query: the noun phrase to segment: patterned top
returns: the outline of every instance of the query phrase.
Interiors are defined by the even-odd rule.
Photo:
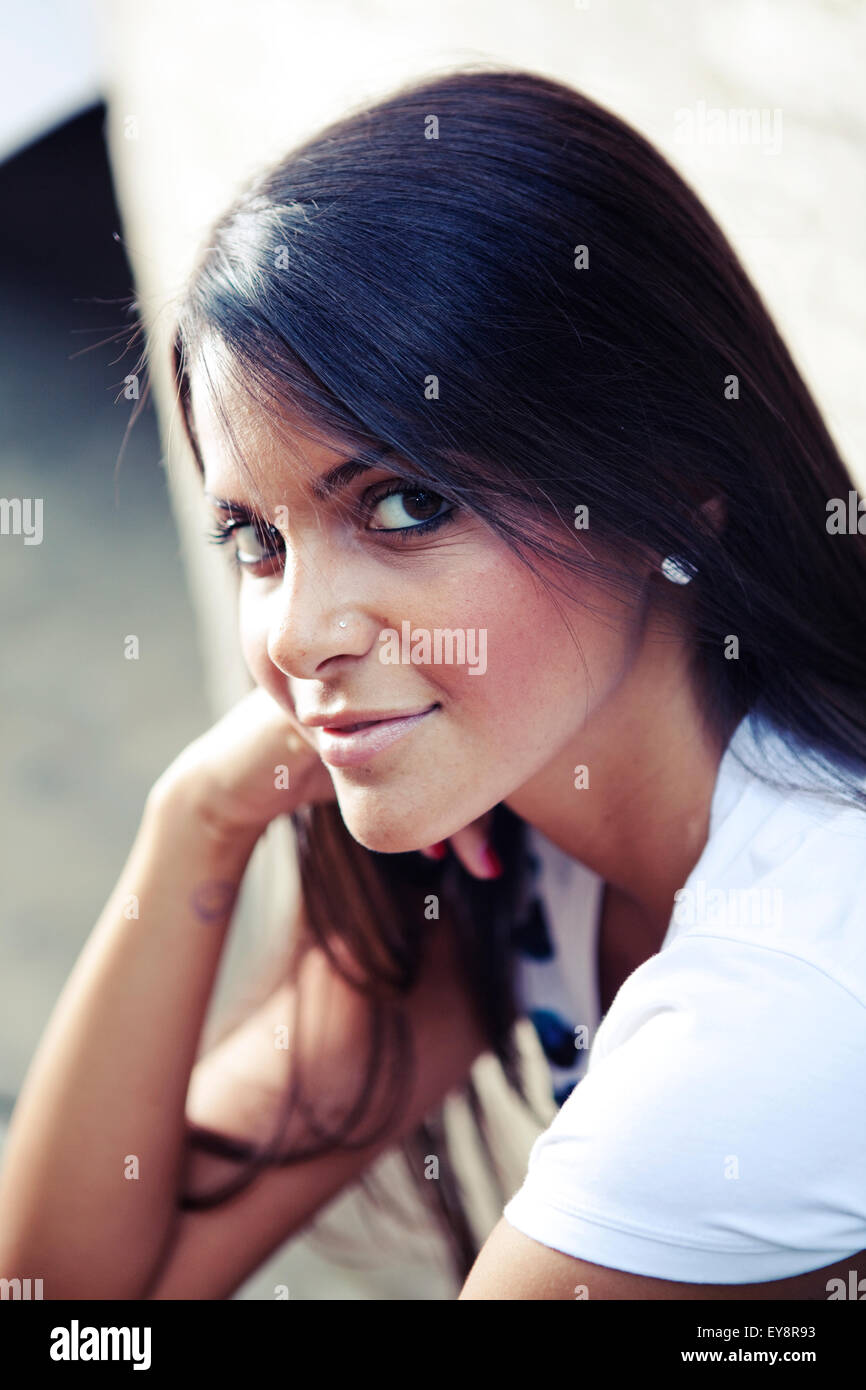
[[[515,988],[518,1005],[534,1026],[549,1066],[553,1100],[560,1107],[587,1071],[589,1050],[601,1019],[598,991],[597,939],[604,881],[598,874],[568,856],[532,826],[527,828],[529,878],[513,936],[515,956]]]

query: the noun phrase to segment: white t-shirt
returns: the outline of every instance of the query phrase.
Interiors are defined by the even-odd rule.
[[[769,769],[795,760],[801,746],[753,712],[738,725],[721,761],[712,800],[708,841],[677,902],[660,950],[626,978],[602,1020],[597,993],[596,939],[603,880],[531,829],[529,846],[538,860],[540,901],[517,940],[517,995],[545,1045],[560,1111],[532,1148],[524,1184],[503,1209],[508,1223],[541,1243],[585,1260],[632,1273],[693,1283],[748,1284],[802,1274],[866,1250],[866,812],[834,804],[814,790],[801,793],[769,787],[736,761],[741,754]]]

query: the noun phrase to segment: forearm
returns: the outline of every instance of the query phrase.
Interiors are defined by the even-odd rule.
[[[0,1176],[0,1277],[42,1277],[46,1297],[135,1298],[157,1261],[174,1220],[184,1149],[186,1092],[235,897],[256,839],[254,834],[228,839],[207,825],[188,795],[152,793],[127,863],[62,992],[29,1069],[12,1121]]]

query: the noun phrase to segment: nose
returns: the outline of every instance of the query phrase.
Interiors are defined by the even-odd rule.
[[[327,664],[344,657],[364,657],[375,644],[382,626],[365,605],[359,590],[357,569],[349,586],[349,574],[325,573],[321,559],[310,556],[305,561],[294,558],[290,567],[288,557],[281,585],[270,595],[273,607],[268,616],[267,650],[270,662],[286,675],[298,679],[320,678]]]

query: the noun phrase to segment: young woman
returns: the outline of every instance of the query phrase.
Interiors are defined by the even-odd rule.
[[[215,225],[179,305],[173,351],[178,394],[214,531],[239,569],[239,629],[255,690],[158,778],[128,864],[65,989],[32,1066],[12,1124],[0,1193],[2,1275],[42,1271],[46,1297],[223,1299],[383,1151],[399,1145],[451,1238],[464,1298],[826,1298],[866,1255],[866,910],[859,894],[866,854],[866,552],[850,478],[762,302],[712,218],[663,158],[622,121],[563,84],[519,71],[476,69],[424,81],[333,125],[258,178]],[[520,1090],[513,1025],[529,1015],[548,1056],[556,1118],[537,1138],[523,1185],[478,1253],[437,1118],[446,1094],[470,1086],[472,1062],[492,1050]],[[200,1031],[245,864],[265,826],[288,811],[296,828],[302,892],[287,908],[294,951],[285,979],[249,1019],[194,1066]]]

